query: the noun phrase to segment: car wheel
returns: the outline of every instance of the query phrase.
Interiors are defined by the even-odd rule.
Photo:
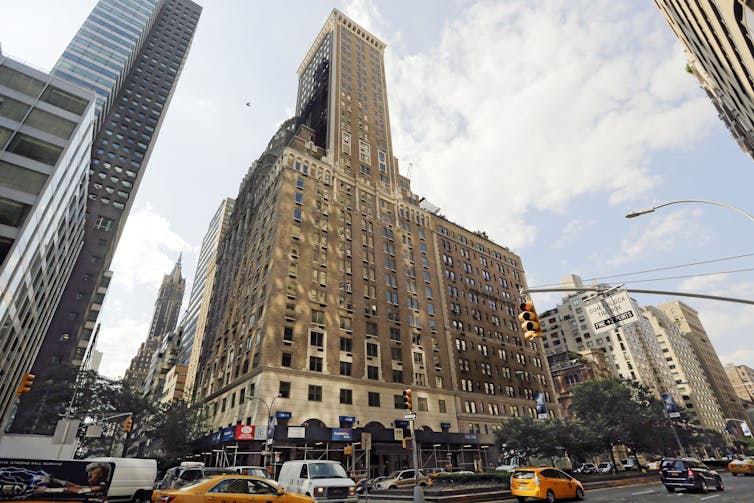
[[[734,477],[738,475],[737,473],[732,473],[730,474]]]
[[[700,485],[699,489],[701,493],[707,493],[708,491],[708,487],[705,479],[701,478],[703,479],[700,479]]]
[[[724,485],[721,477],[718,476],[717,481],[716,490],[719,491],[724,491]]]
[[[398,487],[395,485],[391,485],[387,488],[390,489],[395,489]]]
[[[528,497],[522,496],[517,496],[516,499],[520,502],[525,502],[527,498]]]
[[[584,492],[581,487],[577,487],[575,496],[577,500],[583,500],[584,496]]]
[[[139,492],[134,495],[132,499],[132,503],[150,503],[151,499],[151,498],[148,494],[141,492]]]
[[[546,501],[549,503],[555,503],[556,499],[553,491],[552,490],[548,490],[546,494]]]
[[[666,489],[668,493],[673,493],[675,492],[675,488],[670,486],[665,486]]]

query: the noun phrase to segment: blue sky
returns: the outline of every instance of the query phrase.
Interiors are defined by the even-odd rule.
[[[754,253],[754,223],[726,209],[701,205],[675,205],[631,221],[623,217],[629,211],[676,199],[715,199],[753,212],[754,163],[735,144],[693,76],[686,73],[683,51],[653,3],[632,1],[414,1],[410,2],[205,0],[198,31],[112,267],[116,272],[101,317],[102,373],[120,377],[146,335],[159,282],[182,251],[185,277],[191,282],[201,240],[221,199],[235,196],[242,177],[281,122],[292,114],[296,95],[297,67],[333,7],[338,8],[387,42],[386,63],[393,143],[404,174],[410,164],[413,189],[444,209],[445,216],[469,228],[486,230],[491,238],[521,254],[530,285],[553,284],[571,272],[589,278]],[[3,52],[48,71],[93,6],[94,0],[4,2],[0,30]],[[754,307],[689,299],[685,301],[698,311],[722,361],[754,366]],[[754,272],[637,283],[629,286],[747,298],[754,289]],[[754,257],[630,277],[635,280],[754,268]],[[540,312],[556,305],[558,293],[534,296]],[[660,304],[675,298],[663,296],[636,296],[641,304]]]

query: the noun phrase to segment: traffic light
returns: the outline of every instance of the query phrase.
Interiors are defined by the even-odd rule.
[[[345,446],[344,449],[344,455],[350,456],[353,455],[353,447],[351,446]]]
[[[530,300],[521,304],[520,307],[522,313],[519,314],[519,319],[522,323],[521,326],[524,331],[525,339],[528,341],[534,338],[543,336],[542,334],[539,320],[533,304]]]
[[[35,378],[35,375],[29,373],[25,373],[19,386],[15,395],[19,397],[25,392],[29,392]]]
[[[407,389],[403,391],[403,407],[413,413],[412,391],[411,389]]]
[[[126,432],[131,432],[133,423],[133,419],[129,417],[127,418],[126,418],[123,424],[123,431]]]

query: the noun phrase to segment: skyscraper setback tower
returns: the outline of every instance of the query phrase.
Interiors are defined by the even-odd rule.
[[[182,276],[181,267],[181,261],[180,256],[171,273],[164,275],[156,301],[149,333],[146,340],[141,346],[126,372],[124,380],[129,384],[137,388],[141,387],[142,383],[148,372],[149,363],[154,353],[159,347],[163,335],[175,330],[180,313],[185,287],[185,280]]]
[[[430,442],[423,432],[435,432],[435,439],[462,462],[473,463],[470,456],[462,461],[464,447],[471,447],[479,461],[481,449],[491,447],[493,431],[505,416],[536,415],[534,394],[543,392],[553,414],[553,387],[540,341],[525,341],[517,322],[518,289],[526,285],[521,259],[509,250],[438,215],[411,190],[409,179],[400,176],[390,139],[383,56],[385,45],[343,14],[334,9],[299,68],[297,115],[281,125],[243,180],[227,230],[219,246],[215,282],[202,348],[195,397],[207,404],[214,429],[245,422],[264,432],[270,414],[282,425],[299,426],[330,439],[322,428],[365,428],[380,431],[377,438],[394,440],[392,430],[403,422],[403,390],[412,388],[420,442]],[[275,446],[286,444],[281,456],[298,456],[313,433],[300,438],[275,433]],[[394,443],[381,447],[379,466],[400,467],[401,447]]]
[[[186,58],[202,8],[190,0],[100,0],[56,65],[53,73],[96,92],[99,116],[94,138],[89,176],[86,222],[83,246],[34,364],[33,371],[37,376],[34,389],[22,400],[12,428],[16,432],[51,432],[52,423],[41,426],[43,416],[54,422],[56,414],[39,414],[39,408],[52,406],[41,401],[46,369],[71,364],[79,367],[87,350],[112,273],[108,270],[121,233],[146,167]]]

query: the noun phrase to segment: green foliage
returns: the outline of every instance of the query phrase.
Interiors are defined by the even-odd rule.
[[[192,442],[205,434],[209,429],[209,423],[203,407],[191,404],[182,400],[175,400],[167,404],[160,406],[148,420],[142,431],[140,440],[146,439],[150,447],[146,455],[157,458],[159,466],[174,466],[188,455],[193,453]]]

